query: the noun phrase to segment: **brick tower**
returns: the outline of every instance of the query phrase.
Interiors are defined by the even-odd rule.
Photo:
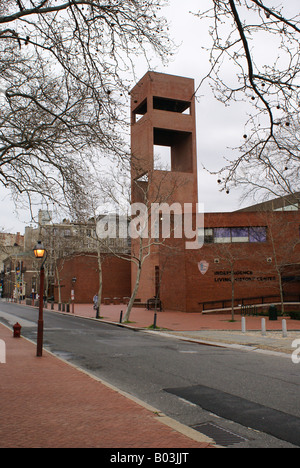
[[[169,206],[177,202],[183,213],[183,204],[190,204],[185,207],[185,212],[196,212],[198,202],[196,140],[194,80],[186,78],[153,72],[148,72],[131,91],[131,179],[132,203],[145,203],[145,194],[147,194],[147,204],[148,210],[152,203],[165,203]],[[146,259],[141,276],[137,297],[142,303],[160,293],[159,278],[161,277],[160,252],[161,245],[151,246],[151,255]],[[135,283],[137,267],[132,263],[132,288]],[[132,240],[132,254],[136,253],[138,241]]]
[[[149,193],[155,198],[153,186],[163,185],[166,197],[171,193],[172,202],[187,203],[193,203],[194,210],[198,201],[196,139],[194,85],[194,80],[186,78],[153,72],[148,72],[133,89],[131,93],[131,125],[132,177],[132,202],[142,201],[138,188],[144,188],[147,183],[153,185],[149,189]],[[161,158],[161,166],[156,160],[156,156]]]

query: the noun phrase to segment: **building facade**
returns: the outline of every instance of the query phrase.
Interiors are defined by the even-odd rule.
[[[287,303],[300,302],[300,250],[299,235],[300,219],[299,212],[245,212],[241,213],[209,213],[204,215],[204,245],[199,249],[186,251],[184,240],[170,239],[161,251],[160,262],[164,267],[161,277],[161,300],[166,308],[191,312],[201,312],[207,310],[230,308],[233,301],[234,306],[279,303],[283,300]],[[172,259],[164,264],[170,244],[178,251]]]
[[[204,213],[201,228],[197,229],[197,165],[195,123],[194,80],[149,72],[136,85],[131,94],[131,141],[133,157],[132,164],[132,201],[146,202],[149,207],[154,201],[165,202],[169,205],[176,203],[182,208],[181,213],[186,213],[186,206],[193,213],[195,232],[202,238],[197,249],[187,249],[187,236],[176,237],[173,230],[169,237],[164,237],[161,232],[157,243],[153,242],[152,250],[143,268],[137,295],[138,301],[143,303],[156,296],[160,298],[164,308],[189,312],[196,312],[246,304],[257,304],[277,302],[300,302],[300,254],[299,235],[300,221],[298,196],[286,197],[250,207],[233,213]],[[155,167],[155,153],[157,145],[169,148],[170,165],[163,169]],[[171,195],[163,199],[157,197],[157,186],[163,187],[164,194]],[[133,265],[132,272],[132,289],[135,283],[136,269]],[[135,256],[138,241],[131,245]]]
[[[134,292],[139,278],[136,301],[140,305],[155,297],[160,299],[164,309],[192,312],[202,312],[246,305],[278,303],[300,304],[300,229],[299,194],[270,201],[230,213],[201,213],[198,206],[195,97],[194,80],[149,71],[131,91],[131,182],[132,204],[144,205],[148,211],[147,236],[135,238],[108,236],[98,241],[95,219],[85,223],[75,223],[65,220],[60,223],[53,223],[48,212],[40,212],[38,228],[26,227],[23,251],[15,252],[5,260],[4,276],[5,292],[8,298],[15,294],[28,297],[38,290],[39,265],[33,257],[32,250],[38,240],[42,240],[48,252],[46,268],[46,288],[48,296],[59,302],[70,302],[74,293],[76,302],[91,302],[99,287],[99,254],[101,258],[103,282],[102,302],[123,300]],[[187,214],[191,222],[194,239],[182,229],[180,235],[175,235],[177,222],[184,227]],[[152,231],[152,205],[164,206],[159,212],[156,229]],[[170,232],[166,235],[161,228],[167,217],[170,222]],[[190,249],[187,244],[197,241],[199,245]],[[142,263],[141,276],[138,269]]]
[[[99,265],[98,256],[103,262],[103,295],[110,297],[122,296],[130,296],[130,262],[119,260],[114,254],[126,255],[130,250],[128,237],[118,237],[112,238],[96,235],[97,223],[102,220],[102,227],[105,232],[107,218],[113,217],[117,224],[122,222],[127,224],[127,218],[120,221],[120,217],[100,215],[95,222],[92,218],[87,223],[71,222],[65,218],[61,223],[53,223],[51,213],[41,210],[37,227],[29,226],[25,228],[25,236],[19,236],[23,243],[19,246],[15,245],[13,250],[6,251],[1,282],[3,297],[12,298],[16,300],[35,297],[39,292],[40,261],[35,259],[33,250],[38,241],[42,241],[47,251],[47,259],[45,265],[45,294],[49,300],[55,300],[59,302],[70,302],[73,288],[72,279],[78,277],[76,289],[76,302],[92,302],[92,298],[99,287]]]

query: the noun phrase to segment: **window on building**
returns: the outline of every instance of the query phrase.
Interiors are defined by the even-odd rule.
[[[250,227],[249,230],[249,242],[266,242],[267,240],[267,228],[265,227]]]
[[[147,99],[146,99],[133,111],[132,116],[133,123],[135,123],[139,121],[147,112]]]
[[[182,172],[189,173],[193,172],[193,138],[191,132],[187,132],[171,130],[159,128],[153,128],[153,142],[154,146],[153,151],[154,155],[154,159],[160,159],[164,165],[165,163],[171,172]]]
[[[213,229],[209,228],[205,228],[207,229],[204,229],[204,243],[207,244],[214,243],[214,240]]]
[[[205,228],[204,233],[204,244],[221,243],[244,243],[267,242],[267,227],[223,227],[221,228]]]
[[[171,170],[171,147],[167,146],[162,146],[154,145],[154,170],[172,171]]]
[[[191,102],[165,98],[158,97],[154,96],[153,99],[153,109],[157,110],[161,110],[171,112],[190,115],[191,113]]]
[[[229,228],[215,228],[214,231],[214,242],[217,243],[230,243],[231,241],[231,229]]]
[[[231,234],[232,242],[248,242],[249,240],[249,228],[247,227],[243,227],[241,228],[232,228],[231,230]]]

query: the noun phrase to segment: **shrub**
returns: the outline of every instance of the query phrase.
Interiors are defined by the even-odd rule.
[[[292,311],[294,312],[290,312],[290,315],[291,319],[296,320],[300,320],[300,311]]]

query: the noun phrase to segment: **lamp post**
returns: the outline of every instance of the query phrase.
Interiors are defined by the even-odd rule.
[[[40,271],[40,283],[39,306],[38,329],[37,334],[37,357],[42,357],[43,343],[43,308],[44,286],[44,265],[47,258],[47,252],[42,243],[39,240],[34,249],[34,254],[37,259],[44,259],[41,266]]]
[[[78,278],[74,277],[72,279],[72,288],[71,293],[72,309],[72,314],[74,314],[75,302],[75,286],[77,279]]]

